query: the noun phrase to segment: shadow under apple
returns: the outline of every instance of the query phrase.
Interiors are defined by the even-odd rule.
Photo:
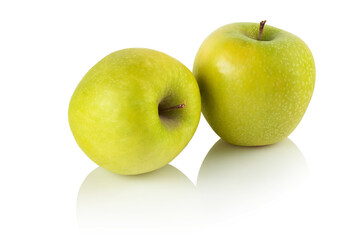
[[[278,143],[269,146],[253,147],[241,147],[229,144],[220,139],[210,150],[204,160],[199,172],[197,183],[197,192],[201,200],[201,203],[206,214],[226,214],[243,213],[275,200],[286,192],[296,187],[296,185],[303,182],[308,177],[308,171],[306,162],[301,152],[293,142],[288,138]]]
[[[96,228],[137,229],[135,230],[161,228],[182,225],[191,225],[195,218],[196,210],[195,189],[193,183],[183,174],[177,169],[170,164],[160,169],[146,174],[134,176],[124,176],[112,173],[100,167],[97,168],[88,175],[81,186],[78,194],[77,203],[77,215],[79,226],[83,228]]]

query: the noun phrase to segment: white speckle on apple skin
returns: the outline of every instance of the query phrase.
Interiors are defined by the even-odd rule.
[[[315,82],[315,64],[310,50],[302,40],[291,33],[266,25],[263,34],[264,41],[255,40],[258,29],[258,24],[252,23],[236,23],[221,27],[210,35],[204,42],[198,51],[195,61],[193,71],[200,88],[202,99],[202,111],[209,124],[220,137],[233,144],[250,146],[255,145],[265,145],[277,142],[287,137],[296,127],[304,114],[312,96]]]
[[[183,64],[163,53],[148,49],[125,49],[113,53],[107,56],[90,69],[81,81],[73,94],[69,107],[69,121],[72,132],[79,146],[89,158],[102,167],[110,171],[126,175],[139,174],[155,170],[167,164],[176,157],[189,142],[195,131],[200,119],[201,102],[199,88],[193,75]],[[162,102],[165,107],[175,106],[184,102],[188,103],[186,107],[173,113],[166,113],[166,117],[172,121],[163,121],[159,114],[158,106]]]

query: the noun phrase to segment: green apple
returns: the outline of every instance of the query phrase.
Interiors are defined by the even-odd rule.
[[[301,120],[307,108],[313,93],[315,81],[315,64],[311,51],[300,38],[290,33],[268,25],[263,21],[260,25],[255,23],[236,23],[223,26],[212,33],[202,44],[195,58],[193,72],[198,82],[202,100],[202,112],[213,130],[224,140],[235,145],[251,146],[273,144],[287,137],[294,130]]]
[[[165,54],[154,50],[137,48],[119,50],[107,56],[90,69],[78,85],[71,99],[68,114],[70,127],[77,143],[89,158],[102,167],[113,172],[126,175],[133,175],[148,172],[164,166],[177,156],[188,143],[192,137],[199,122],[201,111],[201,101],[199,89],[196,81],[190,70],[175,59]]]

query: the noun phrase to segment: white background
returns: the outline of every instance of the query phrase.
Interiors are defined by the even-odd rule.
[[[359,116],[360,90],[359,67],[360,42],[358,8],[353,1],[238,1],[37,1],[1,1],[0,6],[0,198],[0,239],[109,239],[113,236],[117,239],[175,239],[305,239],[360,239],[360,191]],[[97,168],[76,145],[67,122],[67,110],[70,98],[76,86],[86,72],[103,57],[116,50],[131,47],[146,47],[164,52],[182,62],[190,69],[198,48],[207,35],[224,24],[235,22],[257,22],[268,19],[267,24],[292,32],[302,38],[313,52],[317,69],[317,78],[313,98],[301,123],[286,141],[267,148],[241,151],[222,147],[210,150],[219,139],[203,118],[192,140],[180,155],[168,166],[156,172],[133,179],[112,175]]]

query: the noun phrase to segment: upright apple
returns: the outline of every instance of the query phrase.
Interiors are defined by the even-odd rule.
[[[287,32],[271,26],[265,25],[265,20],[259,24],[253,23],[236,23],[223,26],[212,33],[202,44],[195,58],[193,72],[199,84],[202,101],[202,112],[212,128],[221,138],[230,143],[237,145],[249,146],[264,145],[275,143],[287,137],[297,126],[305,113],[313,93],[315,81],[315,64],[311,51],[299,37]]]
[[[102,167],[113,172],[126,175],[140,174],[154,170],[164,166],[177,156],[188,143],[196,130],[200,117],[201,109],[200,94],[197,83],[191,72],[185,66],[175,59],[163,53],[148,49],[133,48],[121,50],[108,55],[89,70],[77,87],[71,99],[68,114],[70,127],[77,143],[89,158]]]

